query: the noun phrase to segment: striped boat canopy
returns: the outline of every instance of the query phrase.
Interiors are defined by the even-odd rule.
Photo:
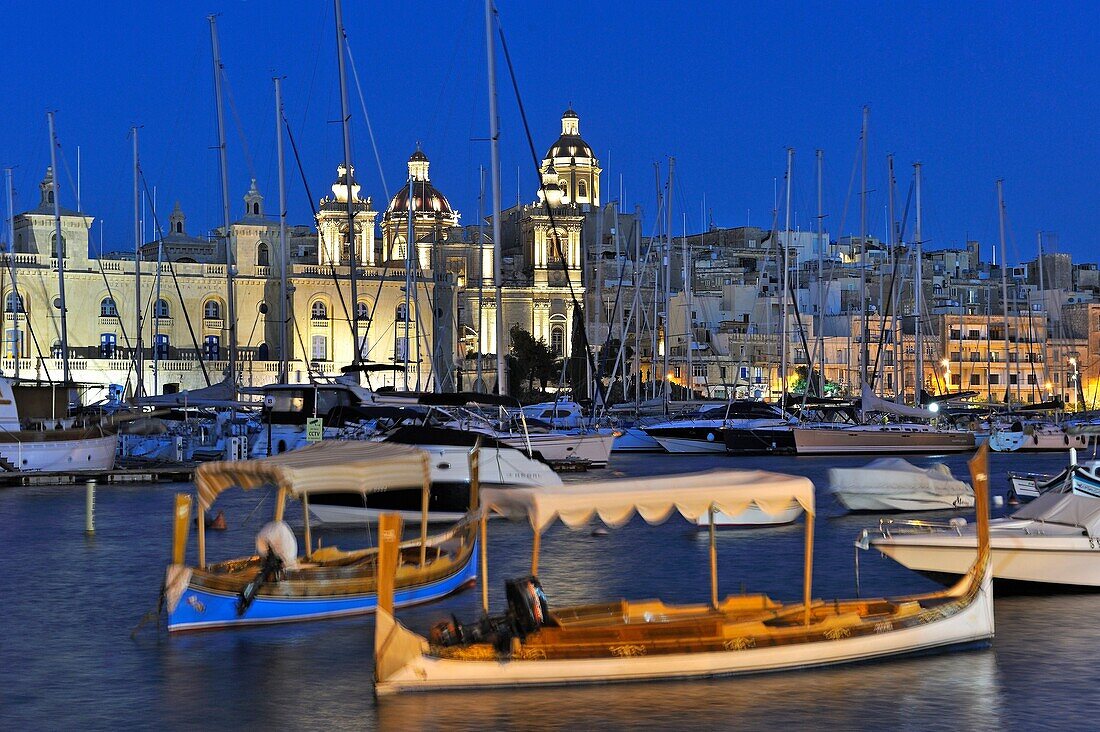
[[[234,486],[247,490],[272,484],[295,497],[313,493],[340,492],[370,493],[402,488],[425,487],[430,483],[429,454],[412,446],[352,440],[348,441],[331,440],[263,459],[204,463],[196,469],[195,480],[199,504],[204,510],[209,508],[220,493]]]
[[[754,505],[766,514],[773,515],[788,510],[793,502],[800,504],[809,515],[815,514],[814,485],[807,478],[763,471],[733,470],[715,470],[701,473],[585,483],[572,483],[559,486],[526,488],[483,488],[482,495],[485,507],[514,520],[527,519],[535,531],[541,533],[557,518],[570,527],[584,526],[595,514],[608,526],[622,526],[637,512],[650,524],[666,521],[675,510],[692,522],[705,515],[711,508],[730,515],[739,514]]]

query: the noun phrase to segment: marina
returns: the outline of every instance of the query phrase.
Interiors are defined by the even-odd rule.
[[[1100,268],[1087,215],[1097,146],[1065,144],[1091,123],[1078,80],[1096,78],[1090,17],[1074,8],[921,8],[800,7],[606,4],[562,9],[487,0],[379,5],[283,2],[210,8],[110,1],[49,16],[37,6],[13,7],[0,62],[13,84],[0,144],[3,186],[0,247],[0,543],[9,569],[0,585],[0,729],[1088,729],[1100,714],[1097,606],[1100,589]]]
[[[266,719],[281,725],[310,725],[320,712],[329,725],[386,729],[395,725],[481,727],[513,721],[517,705],[529,713],[553,714],[559,724],[671,725],[688,715],[719,726],[735,714],[746,723],[773,724],[811,714],[824,725],[855,725],[863,716],[852,704],[873,708],[885,723],[904,727],[913,715],[939,715],[970,729],[1028,728],[1055,720],[1071,727],[1094,714],[1089,689],[1098,679],[1090,650],[1100,638],[1093,621],[1094,594],[1005,595],[996,597],[997,639],[985,650],[781,675],[589,688],[473,692],[427,704],[420,694],[375,702],[370,692],[375,620],[364,617],[166,637],[151,619],[130,639],[143,611],[154,609],[169,545],[174,486],[123,484],[99,494],[95,534],[83,533],[84,495],[77,486],[16,486],[0,491],[0,521],[8,528],[10,561],[28,562],[48,548],[66,561],[41,565],[39,584],[7,586],[7,618],[26,630],[3,643],[6,720],[51,719],[56,725],[136,722],[150,713],[165,719],[185,719],[199,694],[226,725]],[[609,595],[644,599],[662,591],[667,601],[708,601],[707,534],[678,519],[650,528],[638,518],[599,537],[588,529],[551,528],[544,540],[539,574],[555,605],[597,601]],[[872,521],[865,515],[849,515],[823,492],[828,468],[861,466],[860,458],[787,458],[631,455],[618,458],[608,477],[664,474],[720,468],[771,469],[808,477],[818,488],[819,518],[815,539],[815,595],[854,596],[853,542]],[[717,531],[719,581],[723,593],[760,592],[795,600],[802,580],[801,525]],[[530,530],[519,523],[493,521],[489,530],[490,605],[504,607],[503,580],[530,571]],[[250,551],[263,517],[248,517],[263,494],[235,492],[224,495],[228,531],[209,533],[209,551],[225,556]],[[865,556],[861,564],[861,594],[933,592],[940,586],[890,561]],[[434,604],[402,610],[401,621],[424,632],[449,615],[476,616],[481,602],[475,589]],[[1065,459],[1041,455],[1013,458],[992,454],[990,476],[995,496],[1005,496],[1009,467],[1054,473]],[[275,713],[266,703],[276,687],[297,698],[338,697],[322,711],[289,704]],[[364,538],[362,529],[333,531],[341,544]],[[965,457],[941,456],[956,475],[965,475]],[[1056,674],[1068,677],[1056,689],[1031,679]],[[38,587],[50,588],[50,612],[43,618]],[[135,546],[151,546],[149,561],[130,561]],[[1082,699],[1071,706],[1058,703],[1067,692]],[[288,518],[299,532],[302,518],[290,508]],[[647,558],[655,548],[666,559],[657,564]]]

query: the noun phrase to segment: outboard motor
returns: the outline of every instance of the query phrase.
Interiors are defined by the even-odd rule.
[[[450,621],[437,624],[430,633],[431,643],[444,646],[464,646],[481,643],[491,643],[499,654],[506,654],[510,652],[513,637],[521,639],[543,627],[550,624],[548,602],[537,577],[531,576],[506,581],[504,587],[509,610],[502,615],[484,617],[475,624],[464,625],[453,614]]]

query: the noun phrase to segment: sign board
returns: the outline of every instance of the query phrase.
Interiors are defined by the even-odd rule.
[[[323,418],[316,417],[306,419],[306,440],[311,443],[323,440]]]

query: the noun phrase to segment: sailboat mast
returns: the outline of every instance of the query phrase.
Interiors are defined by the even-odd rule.
[[[6,175],[6,191],[7,197],[9,250],[12,284],[12,293],[14,301],[13,311],[15,322],[12,351],[15,363],[14,368],[14,377],[18,381],[20,374],[20,359],[22,355],[22,334],[20,325],[25,318],[23,302],[18,290],[16,257],[14,231],[14,218],[13,169],[9,167],[5,169]]]
[[[675,158],[670,156],[667,186],[668,190],[665,217],[666,225],[665,229],[664,266],[664,341],[663,345],[664,357],[663,361],[664,377],[664,399],[666,412],[672,399],[671,382],[669,376],[670,347],[671,343],[670,320],[671,278],[672,226],[671,221],[672,211]]]
[[[1009,385],[1009,317],[1005,224],[1005,206],[1003,194],[1003,179],[997,179],[996,185],[998,204],[999,238],[1001,266],[1001,279],[1003,314],[1004,327],[1003,342],[1004,346],[1005,402],[1009,401],[1010,390]]]
[[[281,77],[275,77],[274,82],[279,198],[279,284],[280,302],[278,311],[279,333],[279,384],[287,384],[289,377],[289,360],[287,334],[289,320],[288,313],[287,270],[289,261],[286,231],[286,213],[287,209],[285,177],[284,143],[282,129],[283,104],[281,90]]]
[[[890,153],[887,157],[888,177],[888,189],[887,193],[888,203],[888,243],[890,254],[891,277],[890,300],[892,346],[894,361],[894,369],[893,386],[895,394],[895,401],[901,403],[902,388],[900,354],[900,334],[897,324],[899,320],[897,304],[899,298],[900,288],[897,281],[899,269],[897,259],[900,249],[896,246],[895,201],[895,191],[894,156]],[[887,324],[884,319],[883,326]]]
[[[485,270],[484,213],[485,179],[484,166],[479,166],[478,226],[478,253],[479,259],[477,333],[477,356],[476,365],[477,391],[482,390],[484,385],[483,374],[484,336],[484,296]]]
[[[135,260],[135,325],[136,333],[135,370],[136,376],[134,394],[135,399],[139,399],[143,396],[144,376],[143,332],[141,271],[141,252],[142,240],[140,222],[140,168],[138,130],[137,126],[133,126],[131,130],[133,154],[133,213]]]
[[[1049,359],[1048,344],[1050,339],[1051,321],[1048,306],[1048,299],[1045,293],[1046,286],[1045,281],[1043,241],[1043,231],[1037,231],[1037,252],[1039,283],[1039,291],[1042,298],[1043,318],[1042,349],[1043,353],[1042,360],[1043,376],[1044,382],[1050,379],[1049,368]]]
[[[867,255],[867,207],[866,203],[867,193],[867,140],[870,108],[864,105],[862,117],[861,140],[861,179],[860,202],[860,319],[860,376],[861,384],[867,381],[868,357],[867,287],[866,275]]]
[[[784,231],[781,245],[782,249],[779,260],[782,271],[781,277],[782,281],[780,337],[780,385],[781,393],[785,400],[787,389],[789,297],[789,269],[787,261],[790,247],[790,231],[792,174],[794,149],[788,146],[787,151],[787,158],[785,190],[785,206]]]
[[[500,395],[507,395],[508,391],[505,370],[504,352],[505,344],[504,315],[502,300],[503,277],[501,243],[501,191],[499,145],[499,121],[497,104],[495,46],[493,38],[493,21],[495,10],[492,0],[485,0],[485,27],[489,96],[490,147],[491,157],[491,179],[493,206],[492,232],[493,240],[493,264],[495,291],[496,331],[496,355],[497,389]]]
[[[914,401],[915,405],[920,406],[922,402],[922,393],[924,374],[924,355],[922,337],[923,281],[922,266],[923,255],[922,222],[922,184],[921,163],[914,163],[916,212],[915,217],[915,253],[914,304],[915,354],[915,371],[914,376],[915,386]]]
[[[682,251],[686,317],[685,316],[686,330],[687,364],[687,377],[689,388],[689,398],[694,398],[693,334],[694,326],[692,284],[692,261],[686,233],[687,219],[686,212],[684,212],[682,226]]]
[[[824,397],[825,391],[825,382],[824,365],[825,361],[824,344],[825,293],[824,284],[824,249],[825,245],[823,230],[823,163],[824,151],[819,148],[816,152],[817,194],[817,277],[818,301],[817,344],[815,350],[818,360],[818,367],[819,371],[817,397]]]
[[[209,15],[208,19],[210,24],[218,138],[219,164],[220,173],[226,272],[227,318],[226,325],[229,338],[229,354],[227,377],[235,393],[237,381],[237,331],[236,304],[234,280],[234,257],[230,240],[231,230],[228,182],[227,153],[222,96],[222,71],[215,15]]]
[[[354,224],[351,139],[350,134],[350,116],[346,81],[345,54],[345,37],[340,0],[334,0],[337,43],[342,130],[346,190],[347,196],[348,255],[349,259],[349,282],[351,305],[350,327],[352,336],[353,352],[352,364],[357,365],[360,361],[361,346],[358,330],[357,246]],[[407,249],[413,245],[410,240],[407,245]]]
[[[64,278],[64,269],[65,249],[62,234],[59,199],[58,172],[56,157],[57,139],[55,131],[54,112],[47,112],[50,140],[50,153],[52,170],[51,183],[51,190],[53,201],[55,236],[55,255],[57,262],[59,293],[62,361],[63,365],[63,382],[67,385],[71,383],[71,377],[68,348],[67,327],[66,294]]]
[[[414,251],[415,239],[414,219],[415,215],[414,194],[414,179],[410,173],[408,182],[407,203],[407,222],[405,256],[404,316],[403,320],[404,344],[403,362],[404,372],[404,387],[407,392],[409,388],[410,345],[409,334],[409,325],[411,318],[411,295],[414,284],[413,262],[416,255]],[[419,318],[417,318],[417,343],[418,353],[417,362],[419,382],[420,363],[419,358]]]

